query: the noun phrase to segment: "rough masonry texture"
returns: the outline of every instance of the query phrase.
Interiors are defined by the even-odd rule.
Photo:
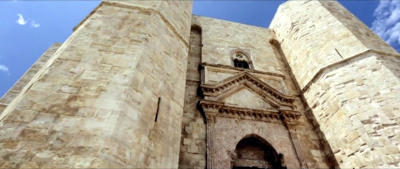
[[[192,1],[161,1],[105,0],[75,28],[73,33],[64,43],[51,46],[12,88],[0,100],[0,168],[247,168],[387,168],[400,167],[400,55],[336,1],[287,1],[279,7],[269,29],[192,15]]]

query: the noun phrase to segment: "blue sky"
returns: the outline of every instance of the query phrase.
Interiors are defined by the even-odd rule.
[[[72,29],[99,4],[100,1],[58,1],[16,0],[4,1],[0,1],[0,97],[4,94],[23,74],[53,42],[62,42],[72,33]],[[198,15],[211,17],[264,27],[268,26],[278,6],[285,1],[275,0],[264,0],[250,1],[238,0],[232,1],[224,0],[216,1],[194,0],[193,13]],[[400,0],[342,0],[341,3],[367,25],[400,52]]]

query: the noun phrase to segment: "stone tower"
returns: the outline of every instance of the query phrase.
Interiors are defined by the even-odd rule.
[[[324,134],[327,141],[331,148],[340,167],[347,168],[387,168],[400,167],[400,59],[400,55],[341,5],[335,1],[292,1],[279,7],[274,19],[270,26],[275,31],[281,46],[304,101],[309,105],[307,111],[312,112],[319,127]]]
[[[37,72],[1,113],[0,142],[0,168],[77,168],[81,167],[90,168],[174,168],[178,168],[182,112],[184,100],[184,90],[185,85],[192,3],[188,1],[122,1],[103,1],[75,30],[72,35],[68,38]]]
[[[210,18],[192,15],[192,1],[164,1],[104,0],[89,16],[76,27],[73,34],[62,44],[54,44],[0,100],[0,168],[62,168],[247,168],[355,168],[400,167],[400,63],[399,54],[335,1],[289,1],[280,6],[269,28],[262,28]]]

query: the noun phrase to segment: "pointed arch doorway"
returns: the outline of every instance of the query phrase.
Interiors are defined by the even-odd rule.
[[[267,168],[282,169],[287,168],[284,165],[283,155],[277,152],[267,141],[260,137],[256,135],[250,135],[245,137],[238,142],[236,146],[235,151],[232,157],[232,169],[263,169]]]

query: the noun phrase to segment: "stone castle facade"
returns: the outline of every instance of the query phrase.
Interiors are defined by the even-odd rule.
[[[0,101],[0,168],[252,168],[386,168],[400,167],[400,55],[336,1],[288,1],[280,6],[269,28],[262,28],[210,18],[192,15],[192,1],[160,1],[104,0],[91,14],[76,27],[72,35],[62,44],[53,44]]]

